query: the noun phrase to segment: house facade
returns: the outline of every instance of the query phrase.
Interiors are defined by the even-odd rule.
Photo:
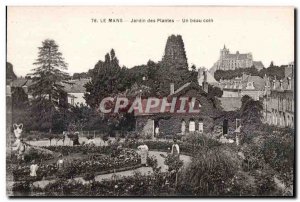
[[[145,133],[151,136],[159,135],[159,137],[164,137],[178,135],[183,136],[193,132],[202,133],[206,133],[210,132],[213,126],[213,122],[215,117],[219,116],[219,110],[215,107],[211,100],[207,98],[207,93],[203,90],[204,88],[195,83],[187,83],[175,91],[173,85],[170,86],[171,90],[167,100],[171,101],[174,97],[178,98],[181,97],[196,98],[192,105],[195,109],[199,109],[199,112],[195,113],[172,113],[169,111],[161,112],[157,109],[153,109],[150,113],[135,113],[136,121],[136,131],[140,133]],[[180,104],[176,106],[176,110],[178,108]]]
[[[68,103],[74,106],[77,105],[86,105],[86,100],[84,99],[84,95],[86,91],[85,87],[84,86],[86,83],[90,81],[90,79],[78,79],[74,80],[69,80],[70,84],[64,84],[65,91],[67,92],[68,96]]]
[[[69,80],[69,84],[63,84],[64,86],[64,90],[67,92],[68,104],[75,106],[76,105],[82,105],[80,104],[86,105],[86,102],[84,98],[84,94],[86,91],[84,85],[90,80],[88,79],[79,79],[75,80]],[[7,94],[10,96],[13,92],[15,87],[16,88],[22,88],[27,95],[29,100],[32,100],[33,98],[32,94],[28,91],[29,87],[33,84],[31,79],[21,78],[17,78],[9,83],[6,87]]]
[[[267,88],[269,92],[264,99],[264,110],[263,114],[265,123],[281,127],[287,127],[294,128],[294,118],[295,114],[294,107],[295,100],[294,93],[294,64],[292,61],[285,69],[285,75],[284,79],[280,80],[275,79],[268,82]]]

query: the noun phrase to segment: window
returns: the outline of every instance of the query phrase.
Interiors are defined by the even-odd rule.
[[[189,132],[194,132],[195,130],[195,122],[196,121],[192,120],[189,122]]]
[[[186,124],[184,120],[182,120],[181,127],[181,134],[184,135],[186,130]]]
[[[71,105],[74,105],[74,98],[72,96],[71,101]]]
[[[199,121],[199,132],[202,133],[203,133],[203,122]]]

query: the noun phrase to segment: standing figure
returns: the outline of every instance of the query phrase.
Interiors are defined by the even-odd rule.
[[[75,132],[74,135],[73,142],[73,146],[78,145],[80,145],[79,140],[79,132]]]
[[[138,146],[138,150],[140,151],[141,159],[141,164],[147,166],[148,166],[147,161],[148,156],[148,152],[149,150],[147,145],[143,143],[142,145]]]
[[[64,160],[62,155],[59,155],[59,158],[56,165],[58,170],[58,171],[62,171],[64,167],[64,163],[65,165]]]
[[[174,138],[173,140],[174,142],[172,146],[171,153],[173,155],[179,158],[180,154],[179,144],[178,146],[177,142],[177,138]]]
[[[158,125],[155,129],[155,137],[158,138],[159,138],[159,129]]]
[[[35,159],[34,161],[33,159],[32,164],[30,167],[30,176],[32,177],[36,177],[37,175],[37,173],[36,173],[39,167],[35,162]]]

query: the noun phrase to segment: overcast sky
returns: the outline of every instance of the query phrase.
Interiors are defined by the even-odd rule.
[[[266,67],[273,60],[276,65],[286,64],[294,60],[294,20],[293,7],[226,7],[222,8],[214,7],[83,7],[8,7],[7,22],[7,60],[13,64],[15,73],[19,76],[24,76],[34,68],[33,62],[37,59],[38,48],[45,39],[54,39],[60,47],[59,49],[63,54],[65,61],[69,64],[68,73],[83,72],[94,67],[98,60],[103,60],[105,54],[114,48],[121,65],[130,68],[136,65],[146,64],[148,60],[158,61],[162,58],[167,38],[170,34],[182,35],[189,64],[209,68],[219,59],[219,51],[225,45],[234,54],[237,50],[241,53],[251,52],[255,61],[262,61]],[[175,23],[131,23],[131,18],[156,19],[174,19]],[[181,19],[212,19],[214,22],[204,23],[183,23]],[[100,18],[123,18],[123,23],[99,23]],[[98,19],[98,23],[92,23],[92,18]]]

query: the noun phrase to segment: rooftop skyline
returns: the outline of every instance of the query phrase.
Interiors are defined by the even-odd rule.
[[[182,35],[189,66],[193,64],[197,67],[205,66],[208,70],[219,58],[220,50],[225,44],[231,53],[246,53],[251,52],[255,61],[262,61],[266,67],[273,61],[275,65],[287,64],[294,60],[294,15],[292,7],[171,7],[8,7],[7,28],[7,61],[12,63],[16,76],[24,76],[30,72],[37,57],[38,49],[41,45],[43,40],[50,38],[55,40],[66,61],[69,65],[67,71],[71,74],[75,72],[84,72],[94,67],[98,60],[103,60],[106,53],[114,49],[121,65],[130,68],[136,65],[146,64],[148,60],[158,61],[162,59],[168,35]],[[137,19],[174,19],[175,23],[131,23],[132,18]],[[123,23],[91,23],[92,18],[102,19],[113,18],[123,19]],[[183,23],[181,19],[212,19],[214,22],[200,23]]]

